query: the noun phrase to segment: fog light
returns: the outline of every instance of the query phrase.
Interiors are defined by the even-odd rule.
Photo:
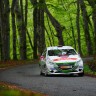
[[[52,70],[49,72],[53,73],[55,71]]]
[[[79,71],[82,71],[82,69],[79,69]]]

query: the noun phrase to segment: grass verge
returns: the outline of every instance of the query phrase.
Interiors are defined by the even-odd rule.
[[[20,88],[14,85],[12,85],[7,83],[1,82],[0,85],[0,96],[48,96],[40,93],[37,93],[32,91]]]
[[[38,60],[9,60],[7,61],[0,61],[0,70],[1,70],[13,67],[27,64],[37,64],[38,62]]]
[[[92,76],[92,77],[96,77],[96,72],[92,71],[88,65],[89,64],[84,64],[84,71],[85,75]]]

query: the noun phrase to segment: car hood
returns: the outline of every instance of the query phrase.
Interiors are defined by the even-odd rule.
[[[75,62],[80,60],[81,59],[80,56],[76,55],[72,55],[68,56],[49,56],[49,60],[51,60],[51,61],[56,63],[69,62]]]

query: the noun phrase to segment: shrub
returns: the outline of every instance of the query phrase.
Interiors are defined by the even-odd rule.
[[[91,61],[88,61],[87,63],[90,69],[94,72],[96,72],[96,56],[93,57],[95,58]]]

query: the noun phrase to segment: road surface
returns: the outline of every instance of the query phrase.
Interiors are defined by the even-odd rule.
[[[88,77],[86,76],[82,77],[72,76],[74,77],[70,76],[54,76],[48,77],[40,76],[39,74],[39,70],[40,72],[38,64],[28,64],[30,65],[25,65],[16,67],[11,69],[6,69],[8,70],[2,71],[0,73],[0,81],[2,81],[17,85],[24,88],[29,89],[33,91],[34,91],[46,94],[50,96],[96,96],[96,78]]]

